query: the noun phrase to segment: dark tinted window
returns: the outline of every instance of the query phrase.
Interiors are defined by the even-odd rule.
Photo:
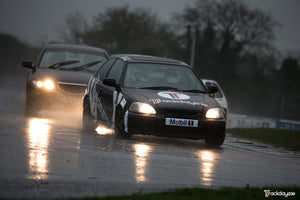
[[[59,49],[55,50],[51,49],[46,51],[45,52],[42,57],[39,67],[44,68],[50,67],[51,66],[56,67],[62,70],[64,69],[69,70],[82,70],[92,72],[94,72],[107,60],[105,55],[87,51]],[[65,63],[65,64],[62,62],[67,62],[70,61],[70,63]]]
[[[197,90],[205,92],[204,87],[193,71],[188,67],[183,66],[166,64],[152,63],[129,63],[127,66],[125,75],[124,76],[124,87],[134,88],[155,87],[171,87],[175,88],[179,90]]]
[[[111,59],[109,60],[97,71],[96,76],[99,76],[99,79],[102,81],[105,77],[112,64],[115,62],[115,59]]]
[[[117,60],[112,67],[107,76],[107,78],[115,79],[117,84],[118,82],[119,84],[120,80],[123,70],[124,66],[124,62],[120,60]]]

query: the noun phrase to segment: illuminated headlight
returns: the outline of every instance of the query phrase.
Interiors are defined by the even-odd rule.
[[[211,108],[207,110],[206,114],[206,118],[211,119],[217,119],[224,118],[224,115],[221,109],[219,108]]]
[[[129,111],[137,113],[148,114],[156,114],[156,112],[154,108],[150,105],[145,103],[137,102],[133,102],[135,103],[132,103],[129,109]]]
[[[44,86],[44,83],[41,81],[36,81],[36,86],[40,88]]]
[[[53,81],[49,80],[46,80],[44,83],[44,87],[47,89],[51,90],[54,89],[54,85]]]
[[[34,80],[33,83],[35,86],[36,84],[36,87],[40,88],[44,88],[50,90],[54,89],[55,86],[53,81],[52,81],[48,79],[44,81],[37,80],[39,81]]]

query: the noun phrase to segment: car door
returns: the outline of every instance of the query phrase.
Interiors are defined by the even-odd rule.
[[[112,65],[115,61],[116,59],[114,58],[112,59],[110,59],[103,64],[100,68],[94,75],[90,81],[90,84],[88,89],[90,104],[91,108],[91,112],[93,116],[97,119],[103,120],[107,120],[107,118],[105,115],[101,101],[101,96],[100,92],[102,87],[98,84],[101,84],[103,79],[105,78]],[[100,115],[97,114],[100,113]]]
[[[114,93],[116,90],[116,88],[114,87],[103,85],[103,80],[98,84],[98,88],[101,99],[101,103],[105,112],[107,116],[110,121],[111,122],[113,114],[113,99]],[[119,84],[124,68],[125,63],[122,60],[118,59],[112,66],[109,71],[106,77],[106,78],[111,79],[115,79],[117,85],[118,84]]]

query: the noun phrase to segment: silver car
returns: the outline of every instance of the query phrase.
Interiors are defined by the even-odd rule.
[[[222,89],[218,83],[217,81],[213,80],[205,79],[201,79],[203,83],[204,83],[206,87],[210,86],[214,86],[218,87],[218,92],[214,94],[212,94],[213,96],[219,103],[223,108],[225,111],[226,117],[228,113],[228,103],[225,95]]]

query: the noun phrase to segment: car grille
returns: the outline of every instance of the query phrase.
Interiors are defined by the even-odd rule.
[[[58,82],[57,85],[59,90],[65,93],[67,93],[73,95],[84,95],[85,90],[86,88],[86,84],[69,83],[63,82]]]
[[[199,112],[195,111],[179,110],[165,110],[163,114],[166,116],[164,117],[177,118],[196,118],[200,116],[201,116]]]

